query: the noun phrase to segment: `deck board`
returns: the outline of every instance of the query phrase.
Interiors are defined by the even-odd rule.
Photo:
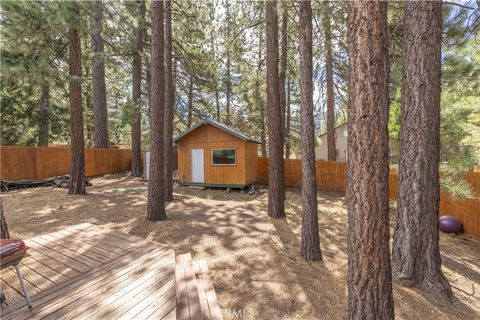
[[[33,305],[32,310],[26,307],[16,274],[12,267],[1,271],[0,284],[10,305],[1,309],[2,320],[19,319],[70,319],[74,318],[91,319],[119,318],[126,314],[131,318],[138,314],[153,315],[171,316],[176,304],[175,293],[175,251],[158,243],[90,224],[82,224],[26,240],[28,256],[23,259],[20,265]]]

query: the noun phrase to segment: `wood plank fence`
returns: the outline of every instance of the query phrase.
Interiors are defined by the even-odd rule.
[[[456,217],[463,223],[464,232],[480,239],[480,197],[472,199],[460,198],[453,198],[447,193],[442,192],[440,196],[440,215],[451,215]],[[345,192],[347,184],[347,166],[345,162],[335,162],[316,160],[317,178],[317,186],[318,190],[324,191]],[[297,159],[289,159],[285,160],[285,182],[287,187],[300,187],[302,178],[301,171],[301,160]],[[257,182],[261,184],[268,184],[268,159],[259,157],[258,160]],[[398,175],[392,171],[389,176],[389,196],[391,200],[396,200],[398,191]],[[467,180],[471,183],[472,188],[477,195],[480,195],[480,172],[470,172],[467,176]]]
[[[71,169],[71,150],[67,147],[32,147],[10,146],[0,146],[0,176],[1,180],[41,179],[58,175],[69,174]],[[85,153],[86,175],[91,176],[122,172],[130,170],[131,166],[131,151],[126,149],[112,149],[86,148]]]

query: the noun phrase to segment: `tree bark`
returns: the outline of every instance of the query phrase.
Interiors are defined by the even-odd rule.
[[[336,161],[335,129],[335,116],[334,93],[333,70],[332,45],[331,37],[330,6],[329,0],[323,3],[324,7],[324,14],[323,21],[325,36],[325,52],[326,74],[327,108],[327,152],[329,161]]]
[[[269,176],[268,211],[269,216],[276,218],[281,218],[285,217],[284,204],[285,193],[284,184],[284,163],[283,159],[282,128],[282,124],[281,115],[279,111],[278,48],[278,26],[277,5],[276,1],[266,1],[266,28],[267,50],[267,98],[268,110],[269,148],[268,172]]]
[[[164,110],[165,95],[164,92],[165,87],[164,78],[164,12],[163,1],[152,1],[152,38],[151,43],[152,47],[151,52],[151,99],[150,112],[151,118],[150,143],[150,165],[148,194],[147,213],[147,220],[153,221],[158,220],[166,220],[164,184]]]
[[[349,319],[394,319],[394,304],[392,292],[391,266],[389,244],[389,213],[388,180],[389,171],[388,160],[388,79],[389,73],[387,23],[387,3],[380,1],[353,1],[349,4],[348,23],[348,48],[350,63],[350,82],[349,91],[350,103],[348,107],[348,180],[347,189],[348,225],[348,309]]]
[[[310,1],[300,1],[299,26],[300,80],[301,110],[301,127],[302,137],[301,141],[302,163],[302,225],[301,256],[308,260],[313,261],[322,260],[319,237],[317,209],[316,174],[315,151],[315,141],[313,107],[313,85],[312,80],[313,76],[312,65],[312,22],[311,5]]]
[[[226,5],[227,30],[226,41],[227,42],[226,49],[226,97],[225,124],[230,125],[231,117],[231,113],[230,115],[231,109],[231,70],[230,37],[230,5],[227,0]]]
[[[194,76],[190,75],[189,80],[188,103],[187,124],[187,128],[191,128],[192,124],[193,112],[193,88],[194,84],[193,81],[193,77]]]
[[[0,197],[0,239],[9,239],[10,237],[8,225],[6,220],[4,211],[2,199]]]
[[[452,290],[448,281],[442,272],[439,244],[439,195],[440,120],[442,9],[442,3],[433,1],[421,2],[405,2],[405,8],[404,37],[403,98],[401,111],[400,148],[398,195],[398,214],[393,243],[393,268],[395,280],[405,286],[415,286],[433,296],[435,300],[444,303],[452,303]]]
[[[80,36],[78,27],[80,11],[77,4],[72,3],[73,24],[69,28],[69,73],[70,77],[69,86],[70,122],[71,148],[71,173],[68,195],[79,195],[86,194],[85,183],[85,164],[84,147],[85,149],[83,122],[83,113],[81,92],[82,88],[81,83],[81,47]]]
[[[282,2],[283,9],[281,29],[280,33],[281,35],[281,56],[280,60],[279,81],[279,111],[281,116],[282,130],[282,147],[285,143],[285,123],[286,101],[286,88],[285,90],[286,82],[287,56],[288,50],[287,43],[288,9],[288,1]]]
[[[173,82],[172,61],[172,13],[171,8],[172,4],[172,0],[167,0],[165,3],[165,103],[164,122],[165,120],[164,128],[165,132],[164,136],[165,150],[165,170],[164,174],[165,178],[165,201],[173,201],[173,174],[172,167],[173,145],[173,131],[174,109],[173,103],[174,101]]]
[[[138,1],[138,10],[139,24],[135,32],[135,50],[133,56],[132,81],[132,96],[133,108],[131,124],[131,134],[132,162],[131,166],[132,168],[132,175],[136,177],[142,176],[141,149],[141,90],[142,57],[144,42],[145,14],[146,9],[145,6],[145,1]]]
[[[50,98],[50,84],[45,84],[41,86],[42,94],[39,105],[39,129],[38,142],[38,146],[48,146],[49,140],[49,120]]]
[[[97,0],[96,5],[96,10],[93,15],[92,22],[94,29],[92,36],[92,51],[93,55],[92,78],[93,104],[95,143],[96,148],[109,148],[108,119],[105,77],[104,48],[104,41],[102,36],[103,22],[103,18],[102,5],[101,1]]]
[[[291,87],[290,79],[288,79],[287,82],[287,90],[286,111],[286,121],[285,142],[285,158],[288,159],[290,158],[290,142],[289,138],[290,136],[291,116]]]

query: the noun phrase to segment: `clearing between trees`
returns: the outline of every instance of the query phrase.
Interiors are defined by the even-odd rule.
[[[346,281],[347,271],[347,217],[343,194],[318,193],[320,241],[325,264],[308,262],[299,255],[301,231],[301,193],[299,189],[287,189],[286,220],[269,218],[267,214],[268,189],[262,188],[253,196],[238,192],[226,193],[222,190],[203,190],[184,187],[174,187],[174,201],[166,205],[170,216],[166,222],[149,222],[145,220],[148,184],[120,174],[95,178],[87,196],[79,197],[67,196],[65,190],[46,187],[13,191],[2,195],[12,238],[24,239],[94,219],[99,226],[133,234],[160,242],[174,248],[178,254],[190,251],[195,259],[207,259],[212,279],[224,317],[228,319],[241,315],[248,319],[345,319],[347,315]],[[452,308],[439,307],[414,290],[394,285],[395,311],[398,319],[477,319],[480,312],[480,242],[466,236],[440,235],[443,270],[452,286],[456,300]],[[396,212],[392,209],[391,234]]]

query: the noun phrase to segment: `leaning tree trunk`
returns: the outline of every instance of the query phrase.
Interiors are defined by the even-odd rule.
[[[38,142],[38,146],[48,146],[49,138],[49,120],[50,98],[50,88],[49,84],[43,84],[42,87],[42,94],[39,105],[39,129]]]
[[[164,126],[165,134],[164,132],[165,154],[165,170],[164,174],[165,178],[165,201],[173,201],[173,180],[172,182],[173,174],[172,167],[173,145],[173,137],[174,101],[172,59],[172,17],[171,13],[172,0],[165,1],[165,83],[165,104],[164,119],[165,123]]]
[[[441,270],[438,223],[439,215],[439,167],[440,145],[440,111],[441,69],[442,3],[433,1],[421,2],[405,2],[405,13],[404,32],[403,100],[401,109],[400,152],[398,194],[398,216],[394,235],[393,250],[393,267],[395,279],[402,285],[418,287],[433,296],[435,300],[445,303],[451,302],[452,292],[450,285]]]
[[[131,161],[132,175],[139,178],[142,174],[141,151],[141,99],[142,63],[142,59],[145,22],[145,1],[141,0],[138,3],[138,8],[139,24],[135,32],[135,51],[133,55],[132,82],[133,80],[132,89],[132,94],[133,108],[131,126],[131,137],[132,159]]]
[[[334,94],[333,71],[332,45],[331,36],[331,27],[330,18],[329,1],[323,2],[324,8],[324,12],[323,23],[325,35],[325,52],[326,74],[327,108],[327,139],[328,161],[336,161],[335,129],[335,117]]]
[[[10,237],[8,225],[6,220],[4,211],[2,199],[0,197],[0,239],[9,239]]]
[[[268,185],[269,189],[268,198],[268,215],[275,218],[281,218],[285,217],[284,202],[285,195],[284,184],[284,161],[283,163],[282,124],[281,115],[279,111],[278,58],[278,26],[277,5],[276,1],[266,1],[266,28],[267,50],[267,91],[269,142],[268,177]]]
[[[94,27],[94,31],[92,35],[92,51],[93,55],[92,78],[93,104],[95,143],[96,148],[109,148],[108,121],[105,76],[104,49],[104,41],[102,36],[103,20],[102,4],[100,0],[97,0],[96,6],[96,10],[93,15],[92,20],[92,24]]]
[[[152,47],[151,52],[151,91],[150,112],[151,118],[150,141],[150,151],[151,155],[150,160],[149,185],[148,189],[147,220],[155,221],[167,219],[165,208],[164,181],[164,104],[165,100],[164,87],[164,14],[163,1],[152,1],[152,38],[151,43]]]
[[[85,162],[84,149],[85,145],[84,140],[83,117],[83,113],[81,91],[81,47],[80,36],[78,27],[79,19],[79,10],[77,5],[73,3],[73,14],[74,24],[69,29],[69,73],[70,77],[69,88],[70,116],[71,154],[71,176],[69,190],[68,194],[73,195],[77,195],[86,194],[85,185]]]
[[[301,127],[302,137],[301,141],[302,163],[302,213],[303,217],[302,222],[301,256],[308,260],[313,261],[322,260],[318,228],[316,178],[315,147],[314,117],[313,114],[313,86],[312,79],[313,75],[312,66],[312,18],[310,1],[300,1],[299,28],[300,76],[301,112]]]
[[[348,307],[349,319],[394,319],[394,304],[392,292],[391,266],[389,244],[389,213],[388,180],[389,171],[388,158],[388,73],[387,3],[379,1],[351,1],[349,5],[348,31],[350,67],[350,76],[348,116],[348,184],[347,188],[348,228]]]

